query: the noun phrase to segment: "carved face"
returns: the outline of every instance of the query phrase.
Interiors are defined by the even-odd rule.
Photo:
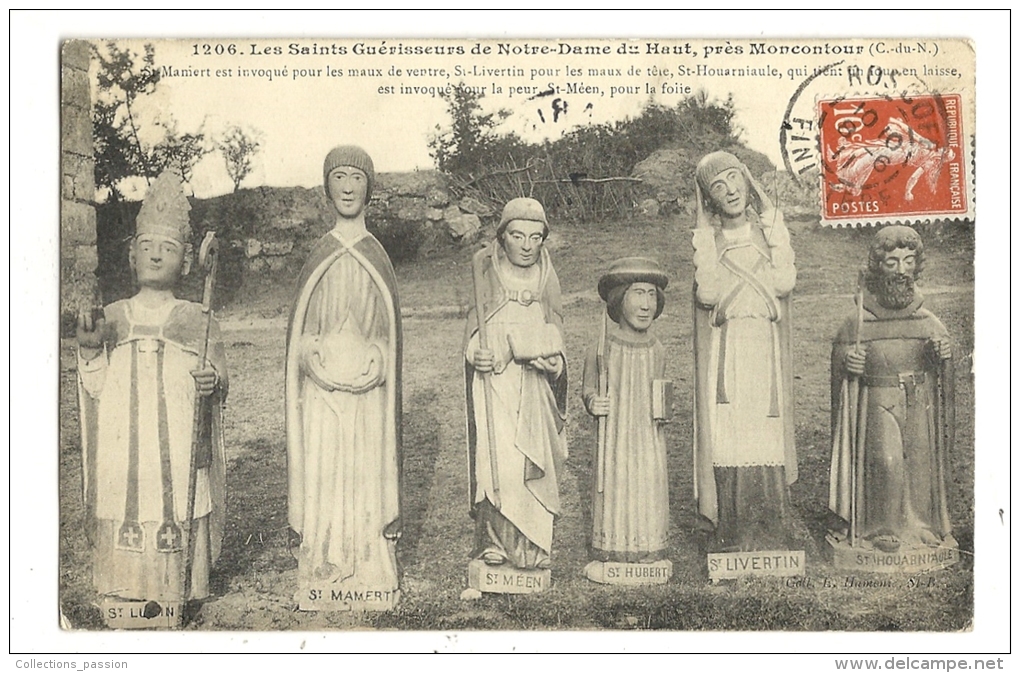
[[[635,332],[642,333],[647,331],[653,322],[657,306],[657,293],[655,284],[644,282],[636,282],[631,284],[624,294],[620,309],[621,327],[628,328]]]
[[[171,289],[183,273],[187,273],[184,244],[168,237],[156,234],[141,234],[133,240],[129,253],[129,259],[132,267],[135,271],[139,286],[160,289]]]
[[[747,207],[748,191],[747,181],[742,171],[737,168],[730,168],[718,174],[710,183],[708,197],[717,212],[725,219],[731,219],[743,215]]]
[[[365,207],[368,187],[368,178],[365,172],[358,168],[347,166],[342,166],[334,169],[329,173],[327,182],[331,201],[340,215],[347,219],[353,219],[362,213]]]
[[[530,267],[538,261],[545,238],[545,225],[541,222],[526,220],[512,220],[507,226],[503,234],[503,247],[510,262],[519,267]]]
[[[916,270],[917,260],[916,251],[908,248],[897,248],[886,253],[881,268],[884,275],[901,274],[907,275],[914,279]]]
[[[885,253],[881,263],[869,272],[867,282],[868,289],[875,295],[880,305],[886,308],[896,310],[905,308],[913,302],[915,295],[915,278],[917,274],[917,258],[916,251],[905,247],[899,247]]]

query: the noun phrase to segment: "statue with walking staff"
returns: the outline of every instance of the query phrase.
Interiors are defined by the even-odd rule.
[[[92,545],[92,577],[104,619],[111,628],[174,628],[183,625],[186,605],[210,596],[209,573],[220,553],[225,509],[225,483],[222,411],[228,387],[225,351],[211,306],[216,272],[216,239],[211,231],[201,245],[198,262],[206,280],[202,304],[175,298],[174,290],[193,262],[188,201],[179,175],[168,169],[151,183],[139,212],[127,256],[138,287],[137,294],[77,318],[79,400],[82,437],[86,533]]]
[[[803,551],[790,551],[794,545],[788,486],[797,479],[797,463],[794,439],[790,299],[796,280],[795,256],[783,218],[744,164],[735,155],[720,151],[705,155],[697,166],[695,179],[697,222],[693,236],[695,277],[694,284],[695,423],[694,451],[695,487],[699,515],[709,531],[709,576],[714,579],[736,576],[742,573],[803,574]]]
[[[828,537],[837,567],[879,572],[914,572],[948,566],[959,560],[949,515],[947,485],[955,431],[954,363],[949,334],[941,321],[924,306],[924,298],[915,283],[924,268],[925,250],[921,236],[911,227],[895,225],[880,229],[870,245],[867,264],[858,281],[855,312],[841,326],[833,342],[831,363],[832,417],[832,454],[830,472],[829,507],[841,522]]]
[[[365,210],[376,184],[372,159],[362,148],[344,144],[329,151],[323,165],[324,191],[336,214],[335,225],[314,246],[301,272],[288,330],[286,369],[286,417],[288,472],[288,520],[298,546],[298,603],[300,610],[391,610],[400,597],[400,576],[395,547],[401,534],[401,423],[402,413],[401,380],[402,337],[398,296],[393,266],[381,244],[366,228]]]
[[[609,584],[662,584],[672,576],[672,565],[667,556],[669,511],[667,456],[664,424],[672,417],[672,382],[665,380],[666,354],[663,345],[649,330],[663,310],[668,279],[656,261],[638,256],[615,260],[598,282],[598,293],[606,304],[596,345],[587,352],[582,391],[586,411],[598,421],[592,488],[592,521],[589,562],[584,575],[592,581]]]
[[[560,514],[558,483],[567,452],[564,434],[567,382],[560,285],[545,243],[550,231],[543,206],[532,198],[516,198],[505,204],[494,240],[473,257],[474,306],[467,319],[464,350],[466,383],[471,512],[475,525],[473,560],[469,563],[467,599],[485,592],[531,593],[549,588],[554,519]]]

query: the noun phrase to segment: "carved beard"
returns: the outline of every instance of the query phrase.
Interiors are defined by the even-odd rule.
[[[897,273],[887,274],[881,272],[869,275],[867,283],[868,290],[875,295],[880,305],[886,309],[897,310],[905,308],[913,302],[915,293],[913,276],[909,274]]]

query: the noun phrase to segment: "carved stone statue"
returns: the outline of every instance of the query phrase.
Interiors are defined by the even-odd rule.
[[[468,317],[464,348],[467,378],[467,408],[472,513],[476,527],[474,561],[469,566],[469,585],[478,592],[504,590],[479,581],[489,575],[509,584],[530,584],[531,591],[548,588],[553,522],[559,511],[558,476],[566,456],[564,429],[567,378],[562,329],[560,285],[544,243],[550,230],[541,203],[531,198],[517,198],[505,204],[495,241],[477,254],[474,259],[476,306]],[[508,572],[535,571],[530,575],[505,579],[493,569],[502,567]]]
[[[599,281],[598,292],[607,305],[598,343],[586,356],[582,395],[587,412],[599,420],[592,489],[592,514],[591,561],[585,569],[586,576],[595,582],[632,584],[665,583],[671,574],[671,565],[667,558],[669,510],[666,442],[663,424],[671,417],[672,384],[664,379],[666,358],[663,346],[648,330],[664,308],[667,276],[654,260],[634,257],[615,260]]]
[[[845,321],[834,340],[832,354],[832,452],[829,507],[844,523],[831,537],[838,566],[881,571],[912,571],[950,564],[957,559],[956,544],[951,535],[946,482],[954,436],[954,391],[953,360],[948,332],[938,318],[923,306],[923,298],[914,285],[924,265],[924,245],[918,233],[907,226],[887,226],[875,236],[857,296],[857,311]],[[862,558],[871,567],[861,567]]]
[[[790,294],[796,282],[794,255],[782,216],[741,162],[730,153],[715,152],[703,157],[696,168],[697,224],[693,237],[695,274],[694,292],[695,412],[695,488],[699,511],[714,532],[709,551],[725,553],[791,549],[791,531],[787,485],[796,480],[797,468],[794,439],[790,312]]]
[[[300,609],[383,610],[392,608],[400,598],[396,546],[401,530],[401,323],[395,276],[387,253],[365,227],[365,208],[371,197],[376,177],[371,157],[359,147],[341,146],[329,151],[323,166],[324,191],[337,212],[336,226],[317,242],[303,268],[288,331],[286,374],[286,396],[290,527],[301,537],[298,555],[299,601]]]
[[[103,616],[112,627],[180,626],[183,602],[209,596],[209,571],[219,554],[223,528],[225,480],[221,409],[228,390],[224,347],[208,306],[175,298],[173,290],[191,264],[189,205],[178,176],[167,170],[151,184],[136,221],[136,233],[129,247],[129,261],[139,288],[132,298],[111,303],[99,314],[80,314],[77,327],[86,527],[93,547],[93,582],[103,600]]]

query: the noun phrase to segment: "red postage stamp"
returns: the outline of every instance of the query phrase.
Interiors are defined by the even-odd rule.
[[[973,193],[969,181],[969,142],[964,134],[962,97],[955,94],[927,94],[890,97],[835,98],[818,101],[819,126],[822,160],[822,223],[830,225],[851,225],[943,219],[972,218]]]

